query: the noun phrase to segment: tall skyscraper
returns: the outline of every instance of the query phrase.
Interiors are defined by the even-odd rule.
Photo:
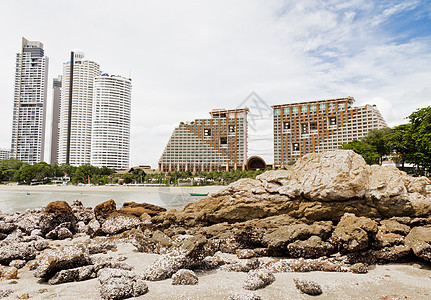
[[[343,143],[347,143],[354,140],[358,140],[367,135],[369,130],[383,128],[387,126],[377,107],[369,105],[358,107],[353,107],[354,99],[353,97],[323,100],[276,105],[272,106],[274,110],[274,162],[275,166],[283,166],[294,162],[304,155],[313,152],[319,152],[333,150],[340,148]]]
[[[46,112],[47,83],[48,67],[48,57],[45,56],[42,42],[36,41],[32,41],[22,38],[22,45],[21,52],[16,54],[16,62],[14,92],[13,123],[12,128],[11,157],[19,159],[27,163],[32,164],[42,161],[44,157],[45,126]]]
[[[84,58],[83,52],[76,52],[72,51],[70,61],[63,64],[62,88],[61,97],[60,124],[59,144],[58,163],[69,163],[73,165],[80,165],[90,163],[91,149],[91,136],[94,82],[95,78],[100,75],[100,65],[92,61]]]
[[[62,77],[60,74],[58,77],[53,79],[53,109],[52,116],[51,139],[51,144],[50,163],[58,162],[58,153],[59,131],[60,112],[61,106],[61,97]]]
[[[132,88],[131,79],[118,76],[110,76],[107,74],[103,74],[95,79],[93,107],[93,114],[91,146],[91,164],[100,167],[105,166],[111,168],[120,169],[129,168],[130,139],[131,107],[131,90]]]

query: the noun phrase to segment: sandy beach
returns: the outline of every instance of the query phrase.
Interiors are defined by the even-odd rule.
[[[135,299],[228,299],[230,295],[240,293],[260,295],[262,299],[377,299],[389,295],[397,295],[402,299],[431,299],[431,272],[430,265],[422,263],[376,265],[371,268],[367,274],[340,273],[334,272],[280,273],[275,273],[275,282],[263,289],[256,291],[245,291],[242,286],[248,273],[243,272],[231,272],[218,269],[212,271],[198,272],[199,282],[196,286],[184,286],[172,285],[172,278],[160,281],[146,281],[149,289],[148,293]],[[6,299],[16,299],[26,293],[32,299],[100,299],[100,284],[98,278],[80,282],[51,285],[39,281],[26,266],[19,270],[19,280],[0,281],[0,291],[9,289],[14,292]],[[124,262],[134,267],[133,271],[139,274],[157,259],[159,255],[137,252],[134,246],[128,243],[119,243],[117,251],[100,254],[104,257],[111,257],[115,259],[121,256],[128,257]],[[313,280],[321,285],[324,294],[318,296],[311,296],[300,293],[295,287],[293,278]],[[72,243],[69,241],[51,241],[52,246]],[[259,258],[265,262],[274,258]],[[233,258],[236,256],[229,254],[222,255]]]

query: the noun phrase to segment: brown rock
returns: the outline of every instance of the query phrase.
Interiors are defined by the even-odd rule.
[[[411,247],[415,255],[428,261],[431,261],[431,226],[429,227],[416,227],[412,229],[405,239],[405,244],[410,247]]]
[[[255,257],[256,255],[255,251],[252,249],[238,249],[236,252],[237,257],[240,259],[247,259]]]
[[[17,279],[18,277],[18,269],[14,267],[10,267],[0,266],[0,279],[10,280],[11,279]]]
[[[411,251],[411,247],[404,245],[399,245],[391,247],[386,247],[377,251],[374,252],[375,257],[379,260],[394,262],[399,261],[403,259],[409,255]]]
[[[41,231],[45,234],[49,232],[54,229],[61,224],[67,223],[69,231],[74,232],[75,226],[77,222],[76,218],[72,211],[72,209],[67,202],[63,201],[57,201],[49,203],[46,207],[40,219],[40,227]]]
[[[410,232],[411,228],[407,225],[400,223],[395,220],[389,219],[391,220],[383,220],[380,222],[384,227],[384,231],[389,233],[393,233],[403,235],[405,236],[406,235]]]
[[[184,269],[179,269],[172,277],[172,285],[194,285],[198,284],[198,278],[194,272],[190,270]]]
[[[159,214],[161,212],[165,212],[166,210],[165,208],[155,205],[147,203],[126,202],[125,201],[122,208],[120,208],[119,212],[129,213],[133,214],[139,217],[140,216],[144,213],[146,213],[152,216]]]
[[[318,258],[316,257],[327,256],[334,252],[334,247],[331,243],[323,241],[319,236],[312,236],[306,240],[302,241],[298,240],[292,243],[290,243],[287,247],[288,252],[291,257]]]
[[[98,222],[102,224],[105,220],[112,212],[116,211],[116,205],[115,201],[111,199],[111,200],[106,201],[97,205],[94,209],[94,213],[96,218]]]
[[[307,280],[303,280],[294,278],[293,280],[297,289],[301,291],[303,293],[313,296],[322,294],[322,290],[321,286],[317,283],[313,281]]]

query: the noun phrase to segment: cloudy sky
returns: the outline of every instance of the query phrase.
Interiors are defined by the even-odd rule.
[[[2,41],[0,49],[0,124],[3,129],[0,133],[0,147],[10,147],[15,56],[20,50],[22,35],[28,39],[41,41],[50,60],[49,71],[49,105],[51,101],[52,78],[62,73],[62,63],[67,60],[71,49],[81,49],[87,58],[98,62],[104,72],[132,77],[133,83],[131,164],[150,164],[155,167],[172,131],[179,122],[209,117],[208,112],[214,108],[236,108],[254,91],[267,105],[350,96],[356,98],[356,105],[376,104],[390,127],[407,121],[403,119],[416,109],[431,105],[431,6],[428,0],[381,0],[371,1],[361,0],[329,1],[313,0],[284,1],[278,0],[152,1],[72,0],[2,0],[0,4],[0,26],[2,30]]]

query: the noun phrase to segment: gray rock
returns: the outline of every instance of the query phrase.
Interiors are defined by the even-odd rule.
[[[307,280],[303,280],[294,278],[293,280],[297,289],[306,294],[311,295],[318,295],[322,294],[322,290],[320,285],[317,283],[313,281]]]
[[[8,234],[15,230],[17,227],[18,226],[13,223],[7,223],[3,221],[0,221],[0,233]]]
[[[100,292],[102,299],[123,299],[131,297],[137,297],[144,294],[148,291],[148,287],[142,278],[131,271],[122,270],[105,268],[101,270],[96,274],[101,284]]]
[[[114,212],[105,220],[101,228],[104,233],[111,235],[117,234],[130,229],[136,227],[140,225],[140,221],[138,217],[132,215],[128,215],[116,213]]]
[[[9,263],[10,268],[11,267],[14,267],[18,269],[20,269],[24,267],[26,263],[26,261],[24,260],[14,260]]]
[[[256,258],[251,258],[253,259],[241,260],[227,264],[222,267],[223,270],[239,272],[248,272],[251,270],[257,269],[260,265],[260,261]]]
[[[62,270],[56,273],[48,282],[51,285],[60,284],[70,282],[74,282],[86,280],[97,277],[96,276],[96,272],[95,274],[94,269],[95,269],[93,265],[87,265],[89,266],[85,266],[71,269]]]
[[[179,269],[172,277],[172,285],[196,285],[198,282],[198,278],[194,272],[190,270],[184,269]]]
[[[270,272],[263,270],[251,270],[247,275],[243,288],[249,290],[255,290],[263,288],[271,284],[275,281],[275,279],[274,275]]]
[[[14,243],[5,245],[0,248],[0,264],[7,265],[12,261],[18,259],[27,261],[35,258],[36,254],[36,250],[32,242],[27,243],[23,242]]]

